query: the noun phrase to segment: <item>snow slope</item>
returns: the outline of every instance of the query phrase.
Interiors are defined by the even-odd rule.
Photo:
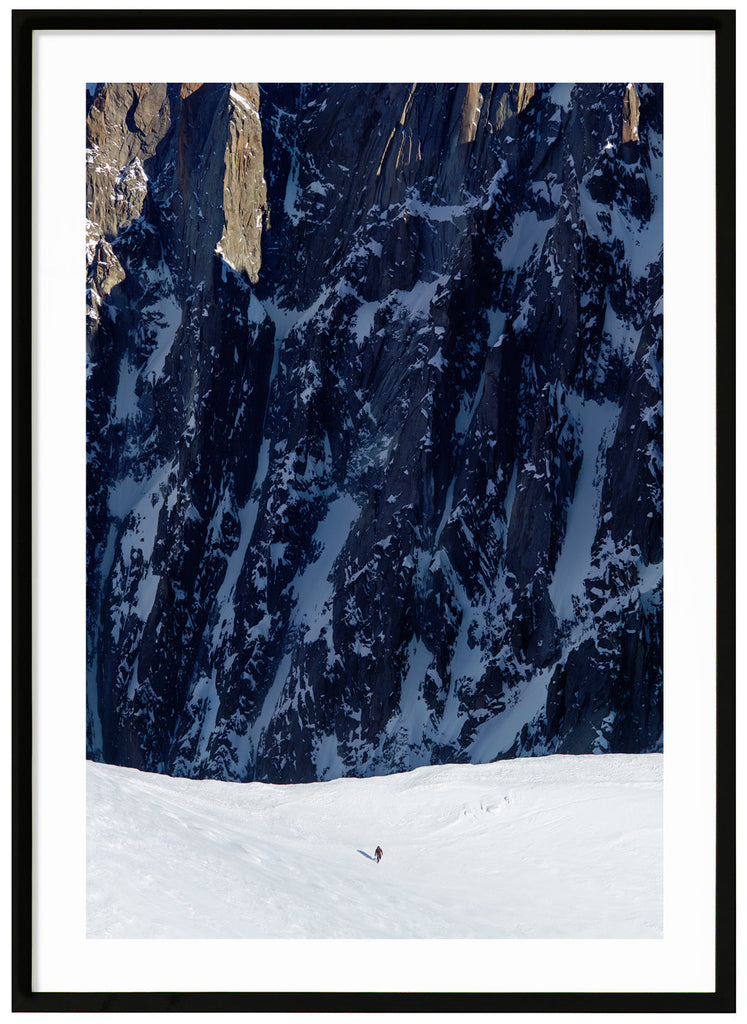
[[[426,767],[395,775],[288,786],[186,780],[89,762],[87,766],[87,932],[89,938],[655,938],[662,935],[662,755],[612,755],[522,758],[493,764]],[[378,866],[371,856],[380,842],[385,856]]]

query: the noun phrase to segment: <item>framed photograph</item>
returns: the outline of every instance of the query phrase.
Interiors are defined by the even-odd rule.
[[[13,16],[13,826],[13,997],[15,1010],[398,1012],[733,1011],[735,1004],[735,15],[733,11],[14,11]]]

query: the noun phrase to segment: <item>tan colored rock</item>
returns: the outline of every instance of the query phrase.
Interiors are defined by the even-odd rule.
[[[89,256],[99,237],[112,240],[141,215],[151,190],[151,179],[159,178],[159,202],[165,201],[180,227],[186,262],[200,279],[208,278],[215,251],[255,283],[261,262],[261,237],[269,222],[257,84],[234,83],[230,87],[187,82],[171,88],[161,83],[122,83],[105,85],[97,93],[88,115],[87,217],[89,222]],[[206,201],[206,197],[220,197],[220,202]],[[169,191],[169,174],[173,183]]]
[[[476,136],[483,99],[480,90],[481,83],[469,83],[466,87],[460,114],[459,141],[460,145],[473,142]]]
[[[536,91],[536,83],[518,83],[516,89],[516,112],[520,113],[526,108]]]
[[[136,84],[133,89],[136,102],[132,112],[133,121],[136,127],[144,136],[154,132],[158,133],[160,123],[164,117],[167,95],[167,87],[163,82],[151,85],[145,84]]]
[[[267,211],[267,194],[264,170],[261,123],[259,116],[259,86],[233,83],[229,91],[229,114],[224,159],[223,200],[223,229],[218,248],[237,271],[246,273],[252,283],[256,283],[261,263],[261,239]]]
[[[622,119],[622,143],[639,142],[639,132],[640,100],[634,83],[628,83],[623,100]]]
[[[100,239],[94,251],[90,267],[90,279],[93,283],[98,294],[102,298],[109,294],[117,284],[121,283],[125,278],[125,272],[111,247],[105,240]]]
[[[88,263],[86,297],[86,312],[89,334],[92,337],[98,329],[100,321],[99,314],[105,298],[111,293],[116,286],[125,280],[126,274],[110,245],[100,237],[97,241],[90,240],[88,246]]]
[[[111,239],[130,223],[140,217],[148,190],[148,180],[144,165],[153,155],[172,125],[166,84],[105,84],[96,96],[88,115],[88,147],[87,215],[89,220],[99,228],[102,235]]]

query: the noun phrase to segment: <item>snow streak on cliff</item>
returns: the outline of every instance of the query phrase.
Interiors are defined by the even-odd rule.
[[[641,84],[182,85],[102,85],[88,98],[88,754],[94,759],[178,775],[292,782],[381,773],[450,761],[484,762],[523,754],[658,751],[662,733],[662,101],[661,87]]]

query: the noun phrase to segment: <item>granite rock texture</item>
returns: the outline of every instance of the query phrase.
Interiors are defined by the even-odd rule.
[[[563,752],[648,751],[662,749],[662,99],[659,86],[514,84],[280,85],[183,83],[164,85],[99,85],[88,105],[88,757],[190,777],[292,782],[391,772],[427,764]]]

